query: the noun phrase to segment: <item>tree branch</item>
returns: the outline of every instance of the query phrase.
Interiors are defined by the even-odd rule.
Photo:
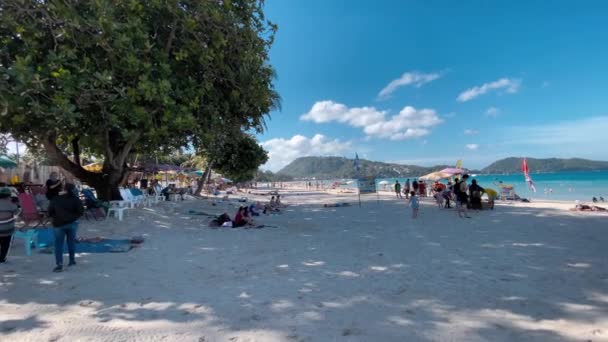
[[[132,134],[127,141],[118,154],[115,161],[117,165],[124,165],[127,157],[131,150],[133,146],[137,141],[142,133],[137,132],[137,133]]]
[[[172,27],[169,36],[168,40],[165,46],[165,51],[168,55],[169,54],[172,47],[173,42],[175,38],[175,34],[177,26],[177,22],[175,19],[172,24]]]
[[[78,178],[82,178],[89,177],[93,175],[93,173],[86,170],[79,165],[71,161],[56,144],[56,136],[53,134],[51,134],[46,136],[42,139],[42,143],[45,149],[48,154],[49,159],[55,162],[60,166]]]
[[[75,137],[71,142],[73,151],[74,161],[78,166],[81,166],[80,150],[79,143],[79,137]]]

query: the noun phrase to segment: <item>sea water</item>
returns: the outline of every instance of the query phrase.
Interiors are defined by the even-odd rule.
[[[476,175],[469,178],[469,184],[472,179],[476,179],[480,186],[498,190],[497,182],[501,181],[505,184],[513,185],[517,194],[521,197],[525,198],[541,200],[580,201],[590,202],[593,197],[599,198],[601,196],[608,201],[608,171],[600,171],[598,172],[566,172],[550,173],[530,174],[537,191],[533,192],[526,183],[523,174],[499,175]],[[377,188],[381,190],[389,190],[393,189],[393,185],[397,179],[403,185],[407,178],[376,178]],[[418,177],[409,177],[411,182]],[[447,183],[445,179],[442,183]]]

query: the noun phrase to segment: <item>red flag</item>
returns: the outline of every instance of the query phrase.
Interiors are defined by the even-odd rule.
[[[525,179],[525,180],[528,184],[531,190],[536,193],[536,188],[534,183],[529,174],[529,169],[528,167],[526,158],[524,158],[522,162],[522,171],[524,175]]]

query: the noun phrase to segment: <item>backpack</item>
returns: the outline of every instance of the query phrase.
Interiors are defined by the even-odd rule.
[[[460,188],[462,181],[459,181],[455,183],[453,187],[453,191],[456,196],[460,196],[462,193],[461,189]]]

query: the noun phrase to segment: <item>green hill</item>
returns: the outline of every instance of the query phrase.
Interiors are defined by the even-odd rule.
[[[276,173],[275,178],[284,180],[293,178],[298,179],[307,178],[328,179],[357,178],[353,165],[353,160],[342,157],[302,157],[295,160]],[[407,177],[416,177],[448,167],[447,165],[440,165],[428,167],[379,162],[360,159],[361,168],[360,175],[378,178]],[[570,171],[589,171],[608,170],[608,161],[593,161],[579,158],[565,159],[554,158],[542,159],[528,158],[528,165],[531,173],[540,173]],[[470,173],[501,174],[520,173],[522,158],[510,157],[495,162],[481,170],[471,170]]]
[[[349,159],[341,157],[302,157],[295,160],[280,170],[277,174],[298,178],[336,179],[341,178],[356,178],[356,174],[353,165],[353,159]],[[414,177],[419,176],[448,167],[444,165],[429,167],[424,167],[412,165],[405,165],[390,163],[378,162],[360,159],[360,176],[370,176],[378,178],[401,177]]]
[[[591,171],[608,170],[608,162],[604,161],[595,161],[577,158],[566,159],[554,158],[543,159],[527,158],[528,167],[531,173],[563,172],[568,171]],[[515,173],[521,173],[521,168],[522,158],[510,157],[495,162],[481,170],[484,173],[492,174]]]

